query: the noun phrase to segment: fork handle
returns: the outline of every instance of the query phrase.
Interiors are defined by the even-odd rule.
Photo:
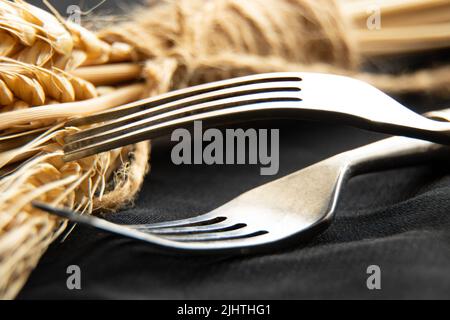
[[[450,147],[422,140],[403,137],[392,137],[351,150],[337,156],[342,158],[346,163],[352,175],[367,172],[374,170],[394,168],[399,166],[410,165],[424,162],[433,157],[435,158],[445,156],[450,156]]]

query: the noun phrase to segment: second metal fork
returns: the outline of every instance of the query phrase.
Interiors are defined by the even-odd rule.
[[[449,147],[420,140],[401,137],[393,137],[342,153],[249,191],[210,212],[188,219],[141,225],[118,225],[96,217],[81,215],[74,211],[52,207],[41,203],[34,203],[36,207],[72,221],[88,225],[105,231],[143,241],[158,251],[180,253],[246,253],[277,248],[308,239],[316,235],[330,224],[334,216],[337,203],[345,181],[355,174],[381,168],[391,167],[423,161],[444,154],[449,156]],[[447,117],[448,112],[439,112],[432,115]]]

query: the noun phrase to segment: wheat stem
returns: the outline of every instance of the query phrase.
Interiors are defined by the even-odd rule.
[[[26,109],[3,113],[0,119],[0,130],[7,128],[13,125],[28,123],[32,121],[46,120],[71,117],[72,116],[79,116],[104,110],[116,106],[124,104],[137,99],[142,96],[145,88],[144,84],[133,84],[117,89],[117,90],[103,96],[87,100],[59,104],[47,105]]]
[[[78,68],[70,73],[75,76],[90,82],[95,85],[109,85],[118,83],[126,81],[131,81],[140,78],[142,72],[142,68],[141,64],[137,63],[115,63],[117,64],[112,64],[93,66],[87,66]]]

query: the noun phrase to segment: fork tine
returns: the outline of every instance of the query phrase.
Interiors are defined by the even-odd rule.
[[[202,242],[209,241],[207,242],[222,241],[233,240],[238,239],[251,238],[269,233],[264,230],[257,230],[259,231],[251,230],[246,229],[248,228],[243,228],[238,230],[227,231],[207,233],[178,235],[161,235],[166,239],[174,241],[183,242]]]
[[[246,226],[246,224],[240,223],[235,223],[227,219],[222,222],[216,223],[209,225],[189,226],[168,228],[162,228],[150,230],[147,230],[153,234],[162,235],[188,234],[206,233],[209,232],[217,232],[230,231],[240,229]]]
[[[286,91],[288,92],[276,92],[253,94],[223,99],[206,103],[202,103],[193,106],[171,111],[130,123],[131,124],[123,125],[118,124],[118,126],[106,131],[101,131],[97,134],[93,134],[71,142],[66,142],[64,149],[67,153],[87,145],[92,144],[133,132],[137,130],[146,128],[150,126],[176,119],[188,115],[201,114],[207,111],[212,111],[220,109],[261,102],[286,100],[295,101],[301,100],[298,96],[298,92]]]
[[[223,221],[227,218],[211,213],[213,212],[209,213],[190,218],[183,219],[170,221],[161,222],[149,224],[129,225],[129,226],[139,230],[153,230],[162,228],[175,227],[190,226],[203,225],[207,225]]]
[[[27,136],[31,134],[34,134],[43,132],[51,128],[51,126],[44,126],[46,127],[37,128],[32,130],[19,132],[5,135],[0,135],[0,143],[2,143],[4,141],[16,139],[20,137]]]
[[[114,149],[126,145],[136,143],[140,141],[151,139],[169,133],[176,128],[184,127],[197,120],[206,120],[219,119],[223,117],[240,114],[242,120],[244,116],[254,118],[253,114],[257,112],[261,115],[257,118],[270,117],[274,117],[273,111],[278,110],[286,111],[287,110],[293,110],[298,106],[297,103],[302,99],[292,99],[286,100],[274,101],[266,101],[219,110],[179,118],[160,123],[131,132],[108,139],[101,140],[95,143],[90,143],[88,139],[77,145],[75,143],[71,144],[70,148],[64,148],[65,153],[63,157],[64,162],[71,161]]]
[[[289,72],[281,72],[279,73],[270,73],[253,75],[213,82],[177,90],[153,97],[113,108],[103,112],[94,114],[86,117],[78,118],[68,121],[66,126],[79,126],[111,120],[148,109],[153,107],[193,96],[218,90],[253,84],[261,84],[267,82],[278,82],[301,81],[302,79],[298,74]]]
[[[65,138],[65,144],[70,143],[77,140],[100,133],[105,132],[118,127],[137,122],[138,121],[147,118],[194,105],[222,99],[258,93],[286,91],[300,91],[298,80],[290,82],[270,82],[259,84],[243,85],[231,88],[223,89],[196,95],[159,105],[152,108],[132,113],[116,119],[109,121],[102,125],[80,131]],[[65,125],[70,126],[70,122]],[[144,100],[143,104],[147,104]]]

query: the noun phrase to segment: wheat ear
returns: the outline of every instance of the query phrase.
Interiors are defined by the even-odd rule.
[[[62,161],[62,152],[63,137],[79,128],[64,128],[63,123],[68,117],[86,114],[132,101],[143,95],[145,87],[138,83],[105,89],[77,76],[76,71],[80,66],[101,65],[133,60],[137,57],[131,45],[119,42],[101,40],[93,33],[76,24],[65,21],[60,17],[33,6],[21,0],[12,1],[0,0],[0,251],[0,298],[14,298],[41,256],[53,239],[64,230],[65,222],[33,208],[30,203],[34,200],[44,201],[53,205],[66,206],[88,214],[101,205],[104,197],[109,208],[119,203],[111,200],[111,190],[117,194],[122,203],[131,199],[139,187],[146,169],[149,145],[144,143],[104,153],[74,162],[66,163]],[[131,162],[134,153],[139,153],[139,161]],[[114,178],[116,168],[122,173],[119,178]],[[114,85],[115,81],[110,81],[106,84]],[[130,174],[124,175],[125,167]],[[107,183],[110,178],[116,183]]]

